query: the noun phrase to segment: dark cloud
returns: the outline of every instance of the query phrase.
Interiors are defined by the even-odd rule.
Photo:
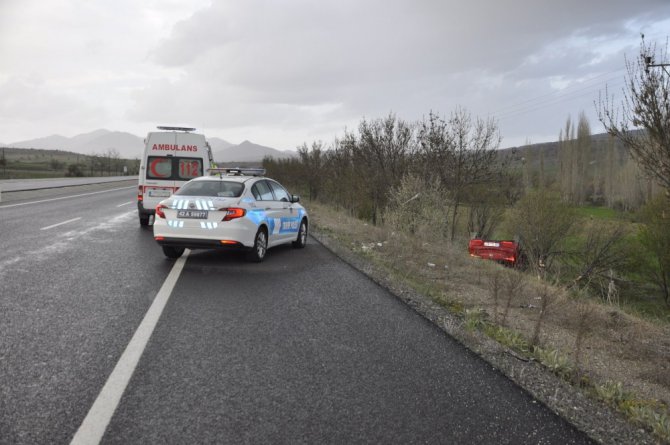
[[[506,139],[555,136],[567,115],[593,108],[594,95],[605,83],[622,75],[624,53],[635,54],[641,30],[662,41],[666,27],[653,24],[670,23],[670,4],[667,0],[611,1],[566,0],[559,2],[520,0],[493,2],[489,0],[450,1],[422,0],[393,2],[379,1],[248,0],[243,2],[191,0],[187,3],[152,0],[139,6],[130,0],[108,3],[60,0],[52,21],[46,16],[23,27],[14,26],[0,13],[0,24],[16,30],[16,39],[0,38],[0,50],[14,66],[0,65],[0,99],[13,98],[8,79],[26,78],[26,73],[41,73],[46,78],[42,94],[65,106],[87,109],[87,104],[116,104],[109,113],[136,129],[159,121],[190,122],[216,129],[224,139],[227,131],[256,131],[269,138],[332,137],[321,132],[353,125],[363,116],[374,118],[393,111],[411,121],[433,110],[447,114],[460,104],[476,114],[498,117]],[[0,6],[1,12],[25,9],[21,17],[39,17],[40,4],[33,0],[8,0],[11,7]],[[303,140],[283,140],[276,145],[295,146]],[[67,92],[53,90],[64,83],[69,85]],[[258,141],[272,146],[272,139]],[[242,137],[255,140],[254,133]]]

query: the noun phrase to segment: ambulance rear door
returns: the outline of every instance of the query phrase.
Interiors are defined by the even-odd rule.
[[[147,143],[147,152],[145,176],[144,201],[145,208],[153,208],[162,200],[170,196],[175,189],[175,179],[176,175],[174,154],[179,152],[173,150],[177,142],[177,133],[173,132],[155,132],[150,134]]]

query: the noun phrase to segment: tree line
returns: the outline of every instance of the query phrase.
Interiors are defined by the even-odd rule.
[[[445,117],[431,111],[420,121],[408,122],[391,113],[382,119],[362,119],[356,131],[348,131],[329,145],[319,142],[299,147],[297,158],[279,159],[266,158],[263,163],[269,175],[308,196],[371,222],[428,239],[453,241],[460,237],[490,237],[496,233],[504,233],[521,241],[533,271],[542,277],[555,276],[568,286],[592,291],[611,301],[621,287],[636,288],[635,280],[656,284],[666,304],[670,305],[670,141],[670,81],[646,67],[650,48],[643,43],[638,64],[629,64],[630,90],[622,105],[624,120],[616,120],[612,101],[601,101],[601,120],[611,137],[594,145],[589,123],[582,113],[575,125],[569,118],[559,136],[557,160],[552,169],[546,164],[543,151],[535,152],[539,158],[533,161],[530,149],[498,151],[501,139],[496,121],[473,116],[461,107]],[[637,209],[634,218],[640,226],[632,232],[622,223],[578,219],[575,208],[584,205],[607,206],[630,212]]]
[[[309,197],[345,210],[352,215],[381,225],[391,211],[415,208],[417,203],[439,194],[443,217],[433,229],[452,239],[456,236],[457,224],[464,207],[470,212],[481,203],[502,199],[500,184],[509,184],[515,182],[508,175],[508,160],[498,152],[500,137],[495,120],[475,118],[465,109],[458,109],[445,118],[433,112],[419,122],[408,122],[392,114],[380,119],[362,119],[356,131],[346,131],[343,137],[336,139],[328,148],[321,141],[299,147],[297,158],[281,159],[265,158],[263,164],[269,174],[289,186],[303,191]],[[404,195],[402,188],[410,187],[413,199],[399,201]]]

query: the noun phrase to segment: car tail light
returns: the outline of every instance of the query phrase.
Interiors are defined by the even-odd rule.
[[[144,186],[140,185],[138,191],[138,195],[137,197],[138,201],[143,201],[143,194],[144,192],[143,187]]]
[[[222,221],[228,221],[239,218],[245,216],[246,212],[246,210],[241,208],[225,208],[219,210],[222,211],[226,212],[226,214],[223,219]]]
[[[169,208],[168,207],[162,204],[159,204],[156,208],[155,210],[156,216],[161,218],[165,219],[165,215],[163,211],[163,209]]]
[[[515,242],[509,241],[501,241],[500,246],[506,248],[514,248],[515,246]]]

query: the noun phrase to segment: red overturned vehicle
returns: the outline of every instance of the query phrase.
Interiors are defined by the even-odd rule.
[[[524,256],[520,245],[517,241],[507,240],[488,240],[477,238],[469,240],[469,252],[471,256],[496,261],[512,267],[521,266],[524,262]]]

